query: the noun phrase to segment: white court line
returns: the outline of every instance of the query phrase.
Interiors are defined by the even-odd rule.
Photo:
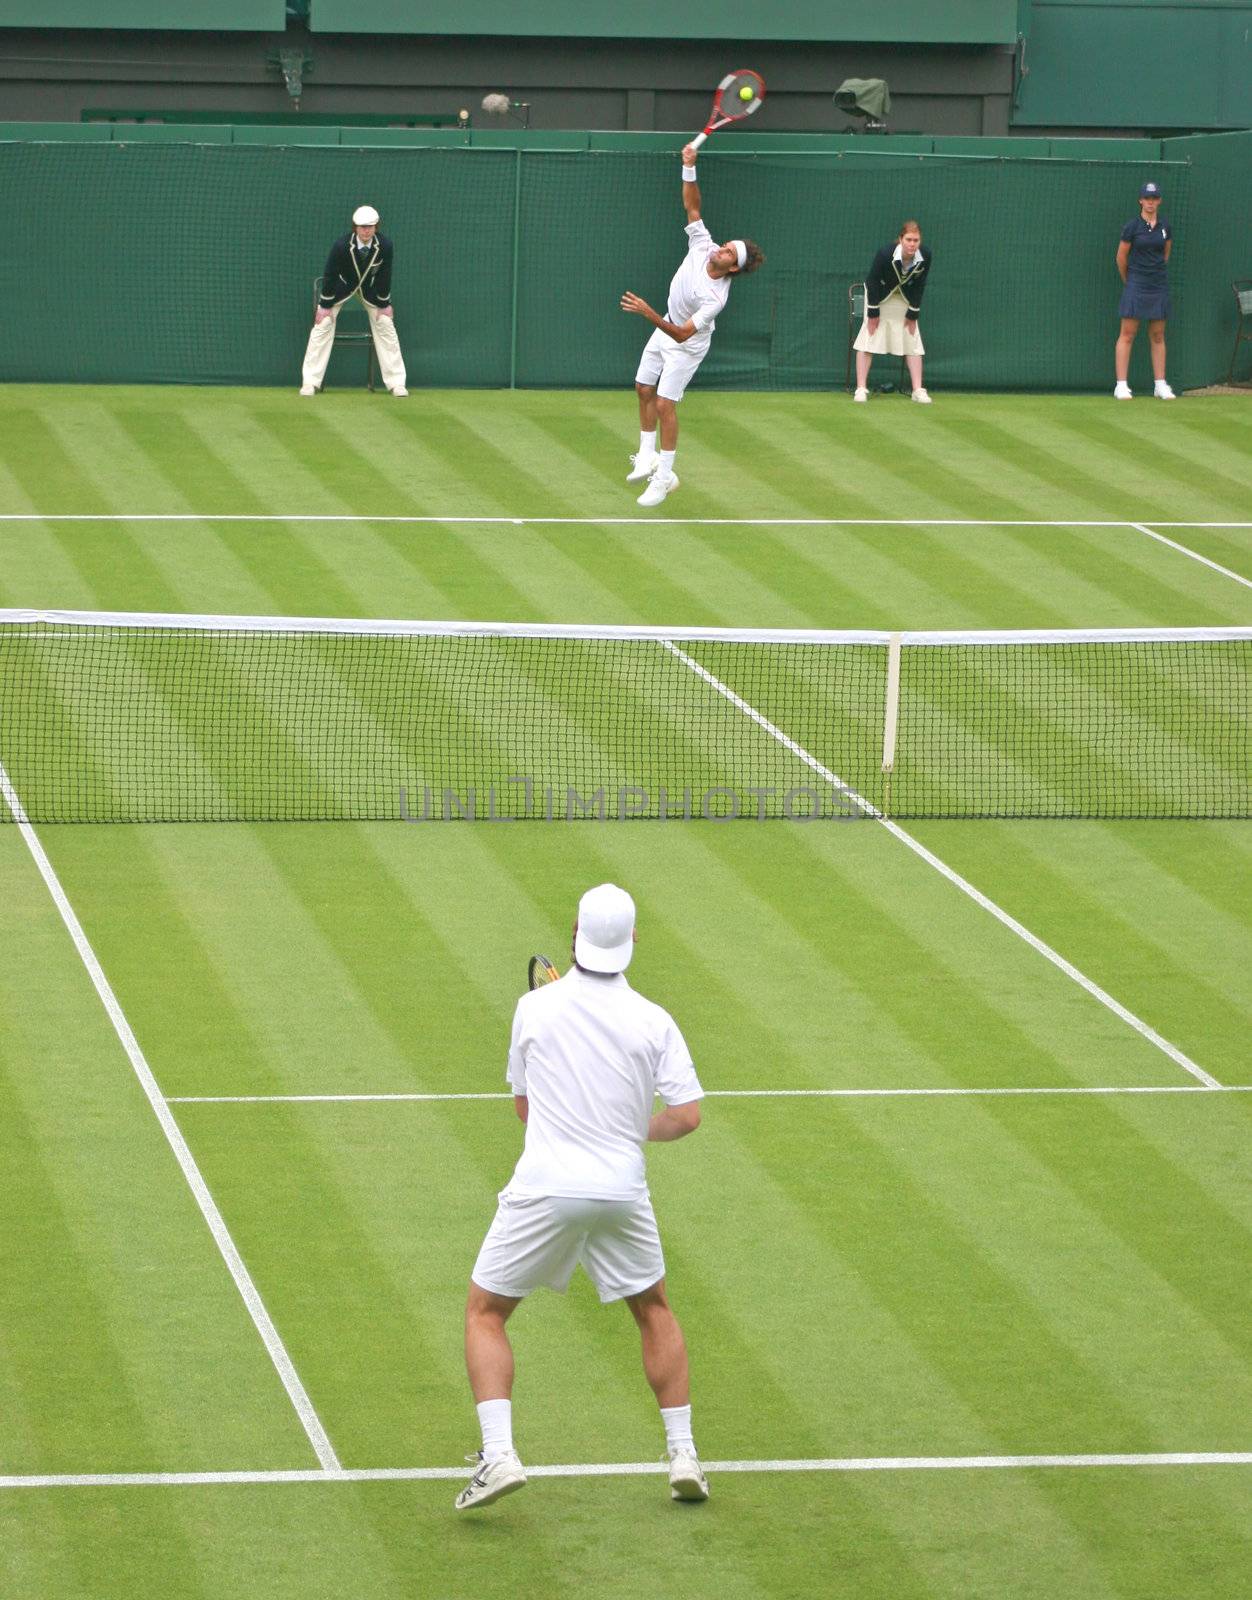
[[[1180,1467],[1252,1464],[1252,1452],[1174,1452],[1170,1453],[795,1459],[703,1461],[707,1473],[865,1472],[900,1471]],[[0,1489],[46,1488],[356,1483],[382,1481],[465,1481],[469,1474],[465,1467],[300,1470],[36,1475],[0,1475]],[[576,1478],[661,1475],[669,1470],[665,1461],[525,1466],[531,1478]]]
[[[1217,1080],[1073,965],[893,821],[889,819],[807,751],[670,640],[661,643],[696,674],[854,804],[990,914],[1203,1085],[1210,1089],[1222,1087]]]
[[[934,527],[1139,528],[1139,524],[1125,520],[1077,519],[1072,520],[924,518],[657,518],[638,514],[604,517],[539,517],[428,515],[296,514],[216,514],[172,513],[94,514],[16,513],[0,514],[0,522],[140,522],[255,523],[276,522],[336,523],[607,526],[644,524],[681,526],[842,527]],[[1224,522],[1159,522],[1155,527],[1252,529],[1252,522],[1232,521]]]
[[[1192,549],[1155,531],[1151,526],[1137,522],[1129,525],[1149,537],[1225,576],[1247,587],[1252,589],[1252,580],[1206,557]],[[1179,526],[1175,524],[1163,524],[1160,526]]]
[[[1192,1083],[1167,1085],[1003,1087],[892,1087],[706,1090],[706,1098],[880,1098],[1021,1096],[1055,1095],[1184,1094],[1218,1092],[1229,1093],[1252,1092],[1252,1085],[1233,1085]],[[166,1097],[169,1104],[291,1104],[416,1102],[511,1101],[514,1097],[508,1092],[446,1093],[400,1092],[324,1093],[281,1095],[191,1095]]]
[[[0,763],[0,789],[138,1079],[288,1395],[324,1470],[339,1467],[337,1456],[189,1148],[161,1092],[113,990],[41,844],[4,767]]]

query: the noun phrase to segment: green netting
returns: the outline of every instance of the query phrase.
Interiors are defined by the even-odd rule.
[[[1190,162],[1192,236],[1179,246],[1180,263],[1170,262],[1179,314],[1170,329],[1170,365],[1180,383],[1191,388],[1224,379],[1229,369],[1238,317],[1232,281],[1252,275],[1252,249],[1247,222],[1252,213],[1252,132],[1174,138],[1162,142],[1167,157]],[[1245,353],[1235,371],[1246,382],[1250,371]]]
[[[289,384],[296,380],[309,321],[312,281],[356,203],[376,204],[397,246],[393,295],[412,386],[616,386],[630,383],[647,328],[617,309],[621,290],[631,287],[659,306],[685,246],[675,157],[665,152],[20,142],[0,145],[0,205],[8,221],[0,246],[10,296],[0,380]],[[735,286],[697,385],[730,388],[829,388],[844,382],[848,289],[907,217],[918,217],[937,260],[922,319],[933,381],[948,388],[1102,389],[1108,385],[1119,285],[1113,257],[1144,177],[1162,178],[1177,235],[1170,373],[1190,385],[1224,374],[1228,341],[1217,301],[1228,289],[1235,243],[1231,194],[1248,186],[1234,138],[1226,165],[958,158],[876,150],[824,156],[711,154],[702,166],[706,217],[715,236],[753,235],[769,258],[760,274]],[[331,361],[330,382],[359,382],[359,361],[342,351]]]

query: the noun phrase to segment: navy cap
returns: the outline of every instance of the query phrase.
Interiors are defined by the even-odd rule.
[[[1154,182],[1148,182],[1143,185],[1139,192],[1140,199],[1149,198],[1155,198],[1159,199],[1161,195],[1160,187]]]

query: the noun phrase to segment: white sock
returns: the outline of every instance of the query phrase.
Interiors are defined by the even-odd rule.
[[[661,1408],[660,1413],[666,1430],[667,1447],[671,1455],[680,1449],[695,1455],[695,1448],[691,1428],[691,1405]]]
[[[1167,379],[1163,378],[1155,379],[1155,388],[1158,390],[1168,387]]]
[[[674,467],[674,463],[676,452],[675,450],[660,450],[659,457],[660,471],[664,474],[672,474]]]
[[[640,431],[639,454],[645,457],[652,457],[656,452],[656,429],[649,432]]]
[[[490,1462],[512,1452],[514,1448],[513,1444],[511,1420],[511,1399],[495,1399],[478,1403],[476,1407],[482,1432],[482,1452],[484,1461]]]

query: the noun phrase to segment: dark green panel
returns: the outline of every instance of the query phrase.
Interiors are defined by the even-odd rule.
[[[871,38],[876,42],[1011,43],[1017,34],[1017,0],[899,0],[868,12],[860,0],[783,0],[764,6],[757,0],[721,0],[714,13],[677,14],[667,0],[637,0],[628,7],[588,4],[583,0],[538,0],[532,5],[517,6],[514,0],[479,0],[471,7],[450,7],[441,0],[311,0],[311,28],[324,32],[531,36],[570,38],[634,38],[715,37],[731,41],[844,41]]]
[[[104,144],[0,144],[0,207],[12,225],[0,235],[0,269],[24,283],[11,302],[0,357],[2,380],[297,384],[312,311],[312,286],[334,238],[348,229],[352,208],[366,200],[376,206],[397,246],[392,298],[412,386],[508,383],[515,158],[508,153],[432,149],[390,150],[119,142]],[[20,241],[37,233],[57,262],[57,316],[47,316],[46,285],[28,272]],[[154,263],[135,244],[135,218],[143,217],[158,254]],[[332,360],[331,379],[348,371],[347,355]]]
[[[1190,233],[1179,240],[1177,253],[1182,259],[1178,270],[1172,257],[1171,272],[1179,315],[1170,322],[1171,371],[1177,333],[1185,334],[1184,382],[1209,383],[1227,376],[1238,320],[1232,280],[1252,276],[1252,259],[1249,254],[1247,219],[1252,216],[1252,131],[1163,140],[1161,146],[1168,160],[1189,160],[1192,198]],[[1247,345],[1242,346],[1240,376],[1247,377]]]
[[[1012,118],[1014,126],[1051,125],[1204,128],[1237,128],[1252,125],[1252,8],[1208,5],[1072,4],[1035,0],[1031,8],[1027,51],[1028,73],[1022,81],[1020,99]]]
[[[0,9],[0,27],[174,30],[284,31],[286,18],[286,0],[5,0]]]
[[[113,130],[116,142],[0,141],[0,209],[13,223],[0,237],[0,267],[11,287],[0,380],[295,384],[307,332],[312,282],[356,203],[375,203],[397,245],[394,298],[412,386],[629,386],[646,328],[617,309],[621,290],[631,287],[660,307],[685,248],[676,156],[642,138],[629,149],[543,149],[547,135],[518,136],[518,148],[466,148],[455,131],[341,130],[351,147],[167,142],[172,129]],[[1171,266],[1170,374],[1178,388],[1210,383],[1225,373],[1234,328],[1229,279],[1247,272],[1240,221],[1252,213],[1252,133],[1166,141],[1164,158],[1135,162],[1013,158],[1011,141],[993,141],[997,156],[911,152],[906,141],[839,139],[826,151],[709,153],[702,167],[705,216],[715,236],[755,235],[769,257],[762,273],[736,284],[697,387],[820,389],[843,384],[848,290],[907,216],[919,217],[937,263],[922,315],[929,369],[942,388],[1105,389],[1120,285],[1113,265],[1117,240],[1146,176],[1161,180],[1177,240]],[[36,230],[58,262],[58,317],[47,317],[42,283],[26,272],[20,241]],[[1064,249],[1022,258],[1020,239],[1035,236],[1040,215],[1064,219]],[[160,271],[134,249],[133,218],[142,214],[160,243]],[[336,357],[331,379],[348,382],[349,363]]]

